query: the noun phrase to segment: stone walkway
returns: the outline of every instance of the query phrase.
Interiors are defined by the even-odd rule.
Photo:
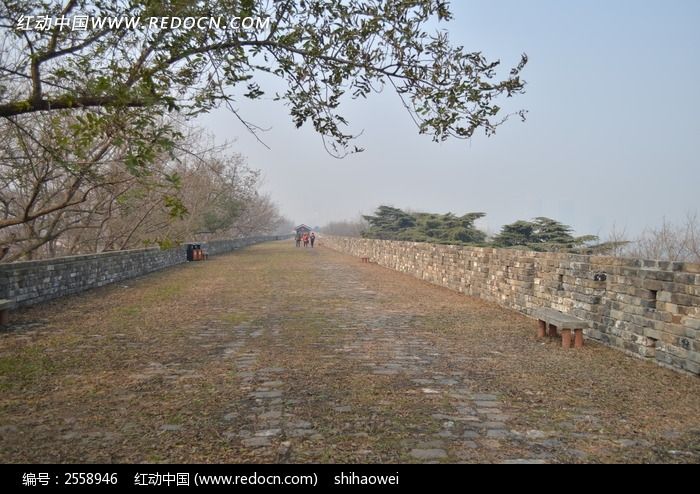
[[[650,365],[592,343],[580,351],[564,351],[554,342],[536,341],[533,322],[520,315],[325,249],[295,249],[292,242],[276,242],[173,269],[121,285],[109,287],[18,313],[13,331],[0,336],[0,459],[4,462],[382,462],[505,462],[510,463],[700,461],[700,380]]]

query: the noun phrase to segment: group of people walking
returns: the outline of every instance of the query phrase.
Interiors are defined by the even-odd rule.
[[[296,243],[296,247],[300,247],[302,242],[305,249],[310,244],[312,249],[314,247],[315,237],[315,232],[305,232],[302,234],[301,232],[297,232],[295,239]]]

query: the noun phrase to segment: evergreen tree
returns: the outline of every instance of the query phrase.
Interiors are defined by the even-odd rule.
[[[528,245],[536,242],[534,233],[535,231],[535,225],[531,222],[519,220],[509,225],[503,226],[501,231],[493,240],[494,245],[500,247],[509,247],[521,245]]]
[[[474,224],[476,220],[484,216],[484,213],[468,213],[460,217],[450,213],[444,215],[425,213],[407,213],[400,209],[381,205],[373,215],[363,217],[371,226],[362,234],[367,238],[440,243],[449,244],[474,244],[483,243],[486,238],[485,233],[477,229]]]
[[[492,239],[495,247],[512,247],[521,246],[540,251],[571,249],[590,241],[597,240],[597,236],[589,235],[578,237],[572,235],[573,229],[569,226],[555,220],[544,217],[538,217],[531,221],[520,220],[508,225],[503,226],[501,232]]]

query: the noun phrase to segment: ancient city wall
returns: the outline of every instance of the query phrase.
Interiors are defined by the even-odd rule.
[[[496,302],[503,306],[529,314],[538,307],[550,307],[593,322],[593,328],[586,331],[587,336],[641,358],[653,360],[662,365],[700,375],[700,264],[695,264],[514,250],[374,240],[323,235],[322,245],[351,255],[368,257],[380,265],[459,292]]]
[[[31,305],[51,299],[139,276],[178,264],[186,262],[186,246],[165,250],[154,248],[109,252],[97,254],[72,256],[38,261],[17,262],[0,265],[0,299],[11,299],[16,301],[19,307]],[[275,236],[213,241],[203,244],[209,255],[216,255],[257,243],[285,238]]]

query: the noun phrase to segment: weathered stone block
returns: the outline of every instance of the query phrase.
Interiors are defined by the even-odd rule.
[[[696,375],[700,375],[700,363],[688,360],[687,362],[686,360],[686,365],[685,370],[686,370],[691,373]]]
[[[700,297],[678,293],[672,293],[670,301],[676,304],[681,305],[692,306],[696,307],[700,306]]]
[[[700,330],[700,319],[688,317],[683,317],[681,320],[681,324],[686,327],[695,330]]]

